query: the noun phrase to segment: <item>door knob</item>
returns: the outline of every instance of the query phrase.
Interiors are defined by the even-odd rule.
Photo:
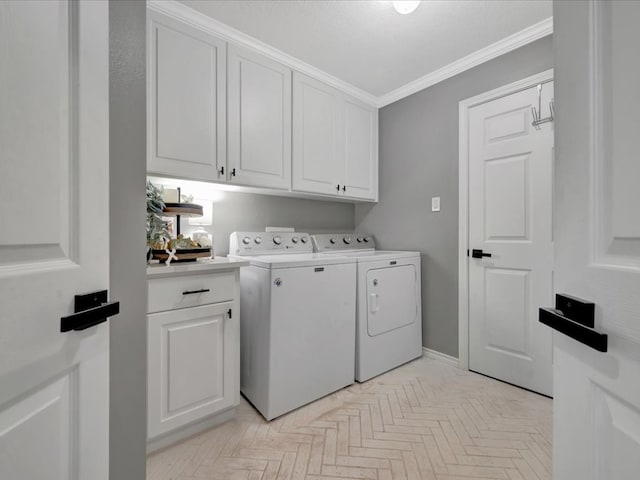
[[[473,249],[472,252],[472,257],[475,258],[492,257],[491,253],[484,253],[482,249]]]
[[[61,318],[61,332],[67,332],[71,330],[83,330],[99,324],[105,322],[107,318],[118,314],[120,309],[120,304],[116,301],[108,302],[108,291],[104,290],[82,295],[75,295],[74,300],[74,314]]]

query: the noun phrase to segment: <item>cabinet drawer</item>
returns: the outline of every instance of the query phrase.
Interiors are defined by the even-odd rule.
[[[213,274],[180,276],[152,279],[148,281],[148,312],[150,313],[234,300],[234,284],[235,276],[233,272],[222,272]]]

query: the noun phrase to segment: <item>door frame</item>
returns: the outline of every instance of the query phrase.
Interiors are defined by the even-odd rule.
[[[548,83],[554,79],[554,70],[550,69],[545,71],[466,99],[459,102],[459,200],[458,261],[458,361],[460,369],[469,370],[469,268],[468,255],[469,243],[468,239],[469,223],[469,165],[468,136],[469,110],[474,107],[530,88],[542,83]]]

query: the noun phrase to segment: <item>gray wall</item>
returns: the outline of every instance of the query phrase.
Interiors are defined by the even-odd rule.
[[[315,233],[345,231],[354,231],[354,208],[353,204],[281,197],[265,195],[231,192],[216,192],[216,199],[213,204],[213,226],[203,228],[213,234],[215,256],[227,256],[229,244],[229,234],[235,231],[263,231],[265,226],[286,227],[293,227],[298,231],[309,233]],[[196,228],[190,225],[184,219],[180,230],[188,234]],[[183,191],[188,194],[188,189]]]
[[[462,100],[546,70],[553,67],[552,38],[546,37],[419,92],[381,109],[379,122],[380,154],[380,202],[375,205],[360,205],[355,208],[356,230],[373,232],[381,248],[414,250],[422,252],[422,284],[423,346],[453,356],[458,357],[458,250],[458,103]],[[441,212],[431,213],[431,198],[435,196],[441,196]]]
[[[114,480],[145,480],[146,472],[146,266],[144,256],[145,235],[146,117],[145,70],[145,1],[111,1],[109,5],[110,39],[110,297],[121,302],[121,314],[110,320],[111,337],[110,374],[110,478]]]

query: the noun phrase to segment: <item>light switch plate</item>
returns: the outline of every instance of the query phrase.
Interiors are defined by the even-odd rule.
[[[439,212],[440,210],[440,197],[432,197],[431,202],[432,202],[431,209],[432,207],[432,212]]]

